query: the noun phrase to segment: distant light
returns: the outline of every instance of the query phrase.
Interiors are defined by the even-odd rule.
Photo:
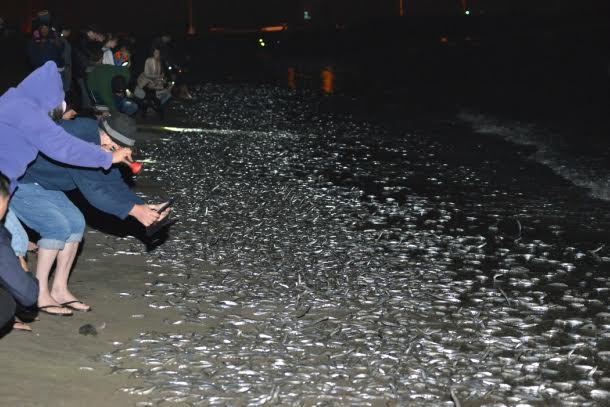
[[[263,43],[264,42],[263,38],[260,38],[258,39],[259,43]]]
[[[269,26],[261,28],[261,31],[264,32],[277,32],[284,31],[286,28],[286,26],[280,25],[276,26]]]
[[[311,20],[311,16],[309,12],[310,11],[304,11],[304,20]]]
[[[466,15],[470,15],[470,10],[466,10],[465,13]]]
[[[266,43],[264,42],[262,42],[260,43],[261,47],[265,47],[266,45]]]

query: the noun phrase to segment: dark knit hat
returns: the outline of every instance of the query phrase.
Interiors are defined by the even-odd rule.
[[[122,144],[130,147],[134,145],[136,141],[131,137],[135,137],[137,130],[135,121],[126,115],[121,113],[113,113],[110,117],[104,120],[100,123],[100,127],[114,140]]]

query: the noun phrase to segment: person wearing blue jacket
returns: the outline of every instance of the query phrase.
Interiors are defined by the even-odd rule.
[[[48,61],[54,61],[59,68],[59,71],[63,71],[65,63],[63,56],[63,44],[59,39],[55,31],[51,29],[48,22],[45,22],[40,24],[38,28],[33,33],[32,38],[28,44],[27,50],[27,54],[30,64],[34,69],[39,67]]]
[[[59,162],[82,167],[109,169],[113,163],[117,163],[131,159],[131,150],[123,147],[112,153],[73,137],[51,119],[49,113],[57,109],[65,109],[63,84],[55,62],[49,61],[26,77],[16,88],[11,88],[0,97],[0,170],[9,180],[11,194],[16,188],[20,177],[24,174],[27,167],[40,152]]]
[[[61,315],[71,315],[73,310],[87,312],[92,308],[75,297],[68,289],[68,279],[80,243],[84,234],[85,222],[81,213],[62,192],[78,189],[91,204],[102,211],[124,219],[131,215],[144,225],[148,226],[164,218],[168,212],[160,214],[155,210],[161,205],[147,205],[128,188],[118,169],[98,170],[62,165],[39,154],[33,164],[29,167],[11,201],[10,208],[21,221],[40,234],[38,258],[36,275],[40,283],[40,292],[38,302],[39,309],[50,314]],[[80,118],[61,122],[61,128],[83,141],[101,148],[112,150],[119,148],[115,140],[131,146],[135,142],[124,134],[136,131],[132,119],[120,114],[113,116],[102,123],[102,128],[98,128],[98,122],[92,119]],[[57,264],[52,289],[48,285],[49,273],[55,260]]]
[[[18,261],[10,245],[11,235],[0,223],[0,328],[2,328],[12,321],[14,317],[17,302],[26,307],[29,307],[36,304],[38,297],[39,290],[37,280],[29,273],[25,273]],[[10,193],[9,192],[9,183],[7,178],[0,174],[0,221],[4,218],[7,210]]]

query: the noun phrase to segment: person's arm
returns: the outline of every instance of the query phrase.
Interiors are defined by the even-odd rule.
[[[112,52],[109,50],[105,50],[103,56],[103,58],[102,63],[106,65],[110,65],[114,66],[115,64],[114,58]]]
[[[39,290],[38,282],[30,273],[26,273],[22,268],[17,258],[10,245],[9,233],[6,230],[3,225],[0,225],[0,283],[18,302],[24,306],[29,307],[37,303]]]
[[[122,179],[120,174],[117,169],[113,169],[110,173],[104,173],[98,170],[69,169],[70,175],[80,191],[90,204],[102,211],[113,215],[123,220],[127,218],[134,206],[144,204],[144,201],[135,194]]]
[[[110,168],[113,162],[121,162],[125,157],[130,156],[130,150],[126,149],[122,149],[112,153],[102,151],[98,146],[83,141],[69,134],[62,128],[53,122],[48,116],[41,115],[38,117],[34,117],[22,124],[24,137],[44,154],[56,161],[71,165],[90,168],[102,168],[106,169]],[[123,152],[117,155],[121,151]]]

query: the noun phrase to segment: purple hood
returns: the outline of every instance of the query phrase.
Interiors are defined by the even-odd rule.
[[[23,175],[29,163],[33,161],[40,152],[58,162],[83,167],[108,169],[112,164],[112,155],[101,150],[99,146],[87,143],[72,136],[51,120],[48,113],[62,103],[64,96],[61,78],[54,62],[48,62],[27,76],[16,88],[10,89],[0,97],[0,172],[10,179],[12,193],[17,185],[17,179]]]

